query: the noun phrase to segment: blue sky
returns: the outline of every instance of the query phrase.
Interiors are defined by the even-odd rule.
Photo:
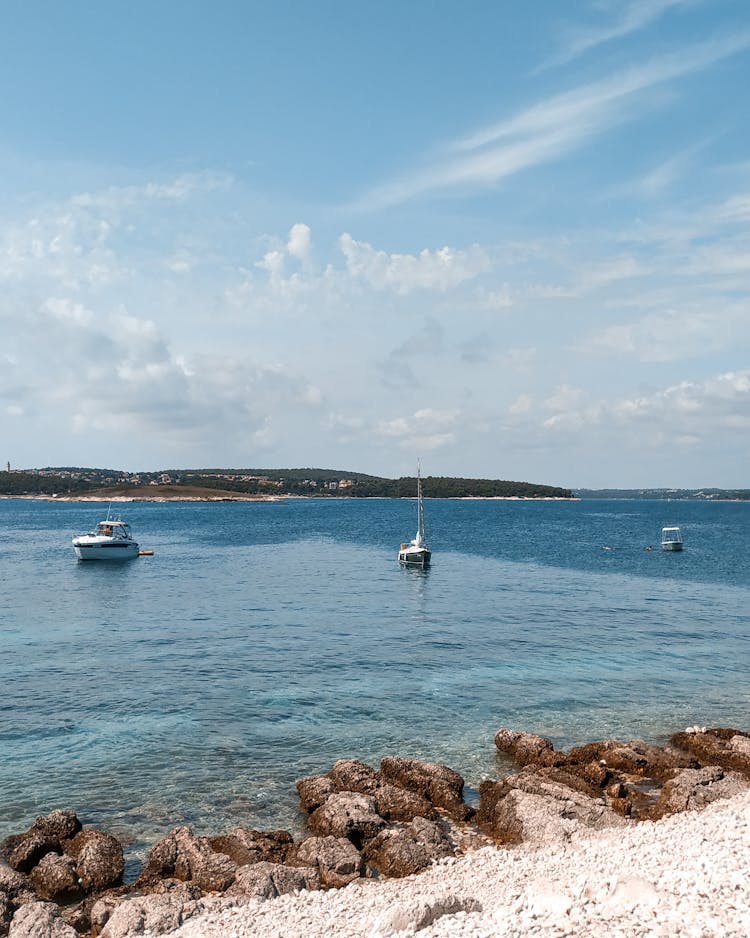
[[[527,2],[115,3],[5,1],[0,14],[0,457],[14,466],[89,465],[124,468],[325,466],[395,476],[413,472],[418,455],[427,474],[519,479],[571,486],[750,486],[750,13],[746,0],[531,0]]]

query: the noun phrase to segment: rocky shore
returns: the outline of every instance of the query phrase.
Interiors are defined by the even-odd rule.
[[[117,938],[174,933],[175,938],[251,936],[382,936],[420,932],[427,936],[625,935],[745,936],[750,934],[750,734],[737,730],[694,727],[673,735],[666,746],[608,740],[559,752],[543,737],[506,729],[498,730],[494,745],[513,760],[518,771],[481,784],[477,806],[465,803],[463,778],[447,766],[397,757],[384,758],[377,769],[354,759],[336,761],[328,773],[301,779],[296,786],[307,821],[305,836],[296,842],[287,831],[258,831],[238,827],[218,836],[201,836],[182,826],[152,846],[135,883],[123,884],[123,846],[110,834],[85,827],[71,810],[56,810],[0,843],[0,935],[15,938]]]

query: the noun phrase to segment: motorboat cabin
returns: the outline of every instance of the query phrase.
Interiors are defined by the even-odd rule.
[[[680,527],[664,527],[662,530],[661,545],[663,550],[670,551],[681,551],[683,548],[683,544]]]

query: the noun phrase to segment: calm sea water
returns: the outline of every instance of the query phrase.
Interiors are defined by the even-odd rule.
[[[294,780],[329,767],[337,757],[356,757],[374,763],[386,754],[399,754],[445,762],[463,773],[470,787],[504,770],[491,744],[495,730],[503,725],[549,735],[559,747],[610,736],[657,741],[691,723],[750,728],[750,504],[634,501],[576,502],[426,501],[427,525],[435,560],[430,571],[401,569],[396,561],[397,544],[415,533],[414,501],[333,499],[258,503],[136,503],[119,506],[142,544],[156,554],[119,565],[77,563],[69,537],[96,524],[107,505],[0,499],[0,837],[25,828],[36,815],[61,806],[129,841],[131,862],[178,822],[206,835],[236,825],[299,828]],[[681,555],[658,550],[660,528],[679,523],[687,546]]]

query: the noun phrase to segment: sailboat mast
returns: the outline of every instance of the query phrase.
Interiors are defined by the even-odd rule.
[[[421,465],[418,461],[418,472],[417,476],[418,486],[418,533],[420,542],[424,544],[425,536],[425,529],[423,505],[421,485]]]

